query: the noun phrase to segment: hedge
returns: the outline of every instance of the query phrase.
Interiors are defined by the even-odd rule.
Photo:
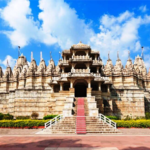
[[[1,120],[0,123],[0,127],[27,127],[31,128],[35,126],[37,127],[40,126],[44,126],[44,122],[45,123],[50,120]]]
[[[138,128],[150,128],[150,120],[126,120],[128,121],[124,120],[115,120],[113,121],[117,123],[117,127],[122,127],[129,128],[133,127]]]
[[[56,118],[55,117],[59,115],[48,115],[43,117],[44,120]]]
[[[21,128],[26,127],[31,128],[35,126],[37,127],[41,126],[45,126],[43,125],[48,121],[50,120],[1,120],[0,123],[0,127],[23,127]],[[117,127],[123,127],[128,128],[132,127],[141,128],[150,128],[150,120],[126,120],[128,121],[122,120],[115,120],[113,121],[117,123]]]
[[[120,120],[119,117],[115,116],[105,116],[108,118],[112,120]]]

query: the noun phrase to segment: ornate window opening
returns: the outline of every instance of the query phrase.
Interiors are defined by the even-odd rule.
[[[102,92],[107,92],[107,85],[102,85],[101,88]]]
[[[78,63],[77,65],[76,63],[75,69],[87,69],[86,65],[83,63]]]
[[[77,51],[75,54],[75,56],[85,56],[86,55],[85,51]]]
[[[92,91],[98,91],[98,82],[92,82],[91,85]]]
[[[63,90],[65,91],[69,91],[70,85],[70,83],[64,83],[63,86]]]
[[[54,85],[54,92],[57,93],[60,91],[60,85]]]

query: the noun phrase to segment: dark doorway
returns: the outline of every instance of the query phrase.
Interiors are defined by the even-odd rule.
[[[86,97],[87,95],[87,86],[83,83],[77,83],[75,86],[75,97]]]

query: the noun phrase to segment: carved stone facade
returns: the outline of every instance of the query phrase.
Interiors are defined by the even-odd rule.
[[[12,71],[8,64],[8,66],[4,74],[0,66],[0,112],[13,114],[15,116],[24,116],[31,115],[32,112],[39,112],[39,119],[48,114],[56,114],[73,115],[74,108],[73,104],[75,97],[86,97],[88,102],[89,112],[89,116],[98,115],[98,112],[108,115],[115,115],[123,118],[130,114],[133,117],[144,117],[146,111],[150,111],[150,70],[147,74],[144,62],[140,56],[136,57],[133,65],[131,58],[129,58],[124,69],[121,61],[118,56],[115,67],[109,57],[105,66],[104,66],[100,56],[99,52],[92,50],[91,47],[80,42],[69,49],[62,52],[62,59],[60,59],[56,67],[52,58],[47,67],[42,57],[39,66],[37,66],[36,62],[32,57],[29,66],[25,57],[23,55],[18,58],[16,65]]]

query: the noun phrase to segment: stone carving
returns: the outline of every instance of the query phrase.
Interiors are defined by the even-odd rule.
[[[53,60],[52,58],[49,62],[49,64],[47,68],[47,72],[52,72],[55,67],[55,65]]]
[[[150,76],[150,69],[149,67],[149,71],[147,75],[149,78]]]
[[[20,72],[20,77],[25,77],[28,69],[29,67],[30,66],[26,65],[24,66],[23,67],[21,74]]]
[[[33,72],[31,73],[36,72],[37,68],[36,61],[33,59],[30,64],[28,71],[29,72]]]
[[[106,64],[104,68],[104,73],[107,73],[105,74],[110,73],[111,73],[113,68],[113,65],[111,59],[108,59]]]
[[[121,73],[123,68],[123,67],[122,63],[120,59],[117,59],[116,64],[114,67],[113,73],[118,74],[116,73]]]
[[[6,69],[4,76],[4,78],[9,78],[13,77],[13,73],[12,72],[11,67],[8,66]]]
[[[146,76],[147,72],[143,59],[141,57],[137,56],[135,59],[134,66],[134,68],[137,74],[141,75]]]
[[[129,58],[127,61],[126,65],[124,69],[124,73],[133,73],[134,69],[133,67],[132,60]]]
[[[44,60],[42,59],[39,66],[38,67],[37,72],[42,72],[42,73],[46,71],[46,65]]]
[[[3,76],[3,72],[1,66],[0,68],[0,78],[4,77]]]

